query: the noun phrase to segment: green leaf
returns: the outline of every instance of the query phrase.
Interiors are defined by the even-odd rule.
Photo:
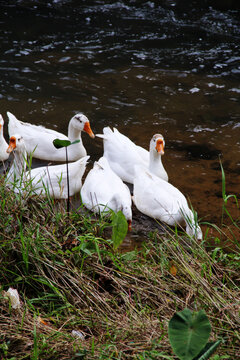
[[[71,145],[73,145],[80,142],[80,140],[76,140],[72,142],[70,140],[66,140],[57,139],[53,140],[53,145],[58,149],[63,147],[67,147]]]
[[[222,340],[220,338],[219,340],[212,342],[207,343],[205,347],[195,359],[196,360],[205,360],[209,359],[209,357],[213,354],[217,347],[221,344]]]
[[[67,140],[64,140],[56,139],[54,140],[53,141],[53,145],[56,146],[54,147],[58,149],[64,147],[69,147],[67,146],[71,145],[71,141]]]
[[[190,360],[194,359],[206,345],[210,335],[211,330],[211,326],[209,321],[204,311],[200,310],[198,313],[194,314],[187,308],[182,311],[175,313],[169,323],[168,331],[170,343],[175,354],[182,360]]]
[[[222,194],[223,200],[225,200],[226,194],[226,188],[225,173],[220,159],[220,163],[222,178]]]
[[[112,217],[112,237],[113,245],[114,249],[117,249],[121,244],[126,236],[128,229],[128,224],[126,219],[122,212],[123,211],[119,211],[116,213],[113,212]]]

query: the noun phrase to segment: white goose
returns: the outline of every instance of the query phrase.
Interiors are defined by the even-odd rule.
[[[4,161],[8,159],[9,155],[6,151],[8,147],[8,145],[6,141],[5,140],[3,133],[3,127],[4,123],[2,115],[0,113],[0,161]]]
[[[56,161],[66,161],[65,148],[58,149],[54,147],[53,142],[54,139],[58,138],[62,140],[69,140],[72,142],[79,139],[81,141],[68,147],[68,157],[69,161],[75,161],[86,155],[86,150],[83,145],[81,137],[81,132],[84,131],[88,133],[93,139],[95,136],[91,129],[89,121],[87,117],[80,113],[72,117],[68,126],[68,136],[53,130],[43,127],[20,121],[11,113],[7,112],[9,120],[8,128],[9,136],[10,137],[15,134],[18,134],[22,136],[25,142],[27,154],[32,153],[32,156],[43,160]]]
[[[120,210],[122,211],[128,222],[130,231],[131,227],[132,217],[131,200],[131,196],[130,192],[128,188],[116,174],[112,171],[106,158],[102,157],[96,162],[95,162],[93,167],[88,174],[82,187],[81,192],[82,201],[85,206],[90,210],[96,213],[101,213],[109,211],[111,209],[116,212]]]
[[[188,205],[186,198],[177,188],[146,170],[140,166],[135,166],[135,172],[133,192],[133,200],[138,210],[152,218],[162,221],[171,226],[180,225],[186,226],[186,233],[190,236],[198,239],[202,239],[202,233],[201,229],[194,219],[194,216]]]
[[[16,192],[26,192],[30,189],[32,189],[33,193],[38,194],[46,195],[46,191],[51,197],[58,199],[65,199],[68,197],[67,184],[67,177],[66,164],[47,166],[35,168],[30,171],[26,171],[26,164],[27,166],[26,157],[27,156],[25,143],[21,135],[15,135],[10,138],[9,145],[7,151],[9,153],[14,151],[14,158],[13,163],[8,173],[6,180],[7,184]],[[85,171],[87,162],[89,155],[74,162],[68,164],[69,170],[69,196],[73,196],[75,193],[80,192],[82,185],[82,177]]]
[[[104,139],[104,157],[106,157],[113,171],[124,181],[129,183],[133,183],[134,177],[134,165],[141,165],[159,177],[168,182],[168,176],[162,164],[161,157],[164,153],[165,142],[163,136],[159,134],[155,134],[150,141],[150,152],[132,142],[128,137],[122,134],[114,127],[113,132],[109,127],[105,127],[102,134],[95,135]]]

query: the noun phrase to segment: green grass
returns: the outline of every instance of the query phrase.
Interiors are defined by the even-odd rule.
[[[67,214],[65,202],[56,202],[33,195],[23,199],[5,187],[3,179],[0,179],[0,190],[0,359],[122,359],[176,359],[171,349],[167,333],[168,323],[174,313],[187,307],[194,311],[204,309],[212,325],[211,340],[222,338],[223,342],[214,356],[218,359],[235,359],[240,356],[239,339],[239,239],[235,234],[239,229],[239,219],[233,219],[228,209],[228,203],[231,199],[224,188],[222,225],[218,229],[210,224],[205,225],[205,235],[202,242],[192,241],[186,236],[170,231],[163,236],[152,232],[141,247],[125,253],[124,246],[117,251],[111,236],[111,223],[79,208]],[[18,290],[21,300],[21,308],[17,310],[13,309],[5,293],[10,286]],[[234,229],[232,237],[229,231],[226,238],[233,244],[231,252],[226,252],[221,246],[221,237],[229,226]],[[72,329],[83,333],[84,339],[72,336]],[[223,224],[227,216],[228,226]],[[174,265],[176,275],[171,270]]]

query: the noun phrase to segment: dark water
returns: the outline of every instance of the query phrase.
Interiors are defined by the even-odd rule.
[[[171,182],[187,196],[203,220],[219,222],[221,207],[221,175],[219,161],[220,155],[226,174],[227,192],[239,195],[240,181],[240,10],[215,9],[202,2],[172,1],[19,1],[0,1],[1,46],[0,69],[0,110],[7,124],[6,111],[11,111],[20,119],[53,128],[66,133],[69,119],[76,111],[82,111],[89,117],[93,131],[98,134],[104,126],[115,126],[137,143],[147,148],[153,133],[162,133],[166,140],[166,150],[163,161]],[[93,161],[102,154],[102,143],[100,139],[93,140],[83,134],[83,140]],[[239,216],[238,210],[234,209],[235,216]],[[4,132],[7,138],[7,125]]]

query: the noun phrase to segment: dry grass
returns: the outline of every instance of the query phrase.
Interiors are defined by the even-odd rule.
[[[83,216],[80,210],[72,212],[68,218],[61,206],[56,209],[52,203],[46,203],[39,198],[33,197],[23,204],[15,200],[10,192],[2,189],[6,202],[2,207],[0,233],[0,276],[2,288],[0,302],[0,354],[3,359],[152,359],[166,358],[174,359],[167,335],[168,322],[175,312],[187,308],[197,311],[204,308],[212,324],[212,339],[223,338],[224,342],[217,352],[221,355],[229,355],[231,360],[240,357],[239,338],[239,263],[235,263],[236,253],[230,258],[223,252],[206,251],[205,242],[199,243],[169,232],[162,236],[154,233],[141,248],[128,253],[114,252],[111,239],[105,236],[104,229],[110,225],[87,215]],[[9,286],[17,288],[23,305],[17,310],[12,309],[4,293]],[[71,335],[72,330],[80,330],[85,339],[76,338]]]

